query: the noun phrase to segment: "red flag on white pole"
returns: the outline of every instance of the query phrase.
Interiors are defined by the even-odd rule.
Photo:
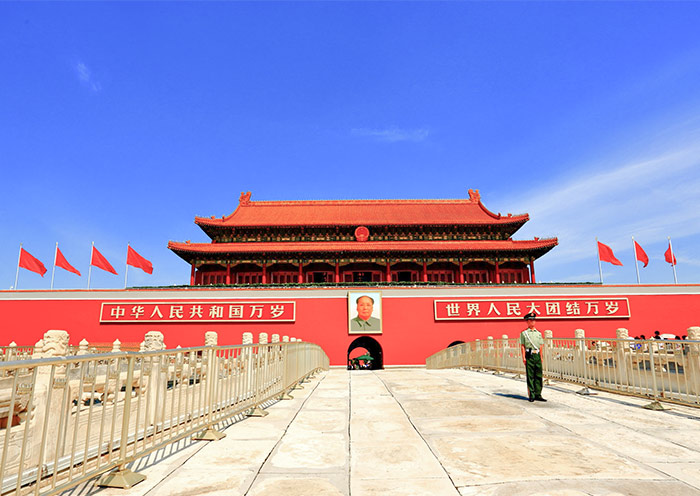
[[[132,248],[128,245],[127,258],[127,264],[141,269],[145,272],[149,274],[153,274],[153,266],[151,262],[143,257],[139,254]]]
[[[673,253],[671,245],[669,239],[669,246],[664,255],[665,259],[665,261],[671,264],[671,265],[675,265],[677,264],[677,260]]]
[[[677,284],[677,276],[675,266],[677,263],[676,257],[674,255],[673,251],[670,237],[668,237],[669,246],[665,253],[665,260],[672,265],[673,272],[674,278],[674,283]]]
[[[58,247],[57,246],[56,252],[56,256],[55,265],[75,274],[81,277],[81,273],[68,262]]]
[[[612,264],[622,266],[623,264],[615,256],[612,250],[609,246],[602,243],[598,241],[599,260],[602,261],[608,262]]]
[[[41,261],[34,257],[28,252],[22,248],[20,248],[19,267],[21,267],[31,271],[37,273],[43,277],[47,271],[47,270]]]
[[[643,262],[643,267],[647,266],[649,262],[649,259],[646,253],[639,244],[635,241],[634,240],[635,249],[635,253],[637,260]]]
[[[117,272],[107,260],[93,245],[90,265],[100,268],[105,271],[110,272],[117,275]]]

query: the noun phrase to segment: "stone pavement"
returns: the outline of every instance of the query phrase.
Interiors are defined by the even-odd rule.
[[[135,463],[132,470],[146,474],[148,479],[129,490],[99,489],[91,482],[67,494],[108,496],[263,495],[315,496],[432,495],[446,496],[489,495],[700,495],[700,409],[676,406],[662,412],[641,409],[646,400],[604,393],[593,396],[575,395],[579,387],[558,382],[544,388],[548,403],[526,401],[524,380],[473,371],[455,370],[396,369],[377,371],[348,371],[335,369],[321,374],[301,390],[292,392],[296,399],[271,404],[268,417],[243,419],[225,427],[226,437],[218,442],[184,442]]]

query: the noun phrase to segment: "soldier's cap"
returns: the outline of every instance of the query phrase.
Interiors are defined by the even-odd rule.
[[[536,313],[532,312],[530,313],[529,313],[524,316],[524,320],[535,320],[537,316],[536,317]]]

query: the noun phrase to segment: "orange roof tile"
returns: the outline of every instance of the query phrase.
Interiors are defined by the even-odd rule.
[[[359,242],[355,241],[335,242],[271,242],[227,243],[193,243],[169,242],[167,247],[176,252],[210,254],[241,253],[292,253],[345,252],[427,251],[504,251],[549,250],[558,244],[557,238],[529,240],[473,240],[464,241],[460,240],[446,241],[375,241]]]
[[[514,215],[495,214],[484,207],[480,200],[479,192],[470,190],[470,199],[440,200],[369,200],[315,201],[250,201],[250,194],[242,195],[238,208],[231,214],[222,218],[195,217],[195,222],[202,227],[306,226],[328,226],[341,225],[345,226],[374,225],[473,225],[496,224],[523,224],[529,219],[528,214]]]

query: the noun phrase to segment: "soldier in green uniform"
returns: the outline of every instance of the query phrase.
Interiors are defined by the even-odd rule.
[[[546,400],[541,396],[542,386],[542,352],[544,340],[541,334],[535,327],[536,314],[532,312],[524,316],[528,327],[520,334],[520,343],[524,362],[526,370],[528,393],[528,398],[530,402],[539,401],[545,402]]]

